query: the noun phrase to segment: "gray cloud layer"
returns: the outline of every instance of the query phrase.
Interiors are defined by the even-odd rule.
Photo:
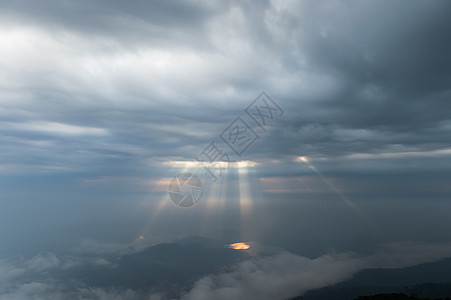
[[[286,1],[263,2],[259,4],[229,2],[207,4],[200,2],[138,2],[128,6],[120,2],[85,2],[69,3],[16,1],[3,3],[3,21],[2,74],[3,140],[10,154],[2,160],[15,165],[21,159],[12,153],[17,149],[21,155],[30,157],[31,163],[41,160],[64,167],[87,169],[81,165],[87,154],[124,164],[150,157],[167,159],[168,155],[189,158],[222,128],[264,88],[289,111],[277,134],[278,146],[266,155],[300,154],[330,155],[387,151],[393,146],[420,151],[447,148],[450,69],[449,19],[450,4],[446,1],[378,2],[371,1],[342,3],[322,1],[297,3]],[[58,126],[55,122],[81,127],[69,133],[70,129],[51,130]]]

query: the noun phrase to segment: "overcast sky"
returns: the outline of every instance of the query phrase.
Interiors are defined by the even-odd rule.
[[[146,247],[196,234],[225,242],[243,241],[313,259],[321,255],[353,251],[367,256],[391,243],[407,243],[447,245],[451,232],[451,179],[451,25],[449,1],[171,1],[112,1],[0,0],[0,257],[6,261],[19,257],[30,258],[44,251],[57,254],[92,245],[132,245]],[[197,173],[205,187],[203,197],[194,207],[180,208],[173,204],[166,193],[170,179],[181,172]],[[239,157],[219,137],[238,116],[247,121],[260,138]],[[213,140],[236,161],[215,181],[193,162]],[[253,122],[244,110],[263,91],[281,108],[264,131]]]

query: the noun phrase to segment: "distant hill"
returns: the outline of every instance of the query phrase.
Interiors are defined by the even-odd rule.
[[[360,296],[380,294],[383,293],[387,294],[398,293],[408,295],[414,294],[419,297],[433,299],[444,299],[451,295],[451,257],[437,262],[427,263],[416,266],[398,269],[369,269],[363,270],[358,273],[351,279],[345,282],[332,286],[310,291],[301,296],[295,298],[292,300],[352,300],[356,299]],[[360,300],[365,299],[399,299],[397,298],[360,298]]]
[[[430,298],[419,298],[418,296],[414,295],[409,295],[397,293],[392,293],[390,294],[378,294],[371,296],[361,296],[356,299],[359,300],[433,300]],[[449,300],[451,299],[451,298],[448,297],[443,300]],[[443,299],[432,299],[435,300],[441,300]]]
[[[197,237],[192,237],[171,243],[164,243],[147,248],[140,252],[116,257],[106,260],[100,265],[86,264],[63,271],[56,271],[62,273],[54,274],[53,278],[63,278],[82,282],[88,286],[105,287],[114,286],[120,288],[131,288],[141,291],[146,291],[151,287],[155,289],[167,291],[170,296],[172,290],[175,296],[180,290],[188,287],[198,279],[205,275],[219,272],[228,266],[232,265],[248,257],[245,253],[225,247],[205,238]]]

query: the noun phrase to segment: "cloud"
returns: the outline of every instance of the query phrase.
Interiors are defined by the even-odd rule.
[[[181,299],[194,299],[284,299],[297,296],[304,291],[330,285],[349,278],[362,267],[362,262],[358,259],[346,255],[340,256],[323,256],[316,259],[310,259],[289,253],[283,253],[273,256],[260,258],[239,264],[233,272],[221,274],[204,278],[198,281],[192,290]]]
[[[20,268],[9,262],[4,260],[0,260],[0,281],[3,282],[8,282],[13,280],[18,277],[22,276],[26,271],[25,268]]]
[[[258,257],[241,263],[234,267],[232,271],[205,277],[196,282],[193,288],[181,298],[182,300],[223,299],[259,299],[264,300],[286,299],[298,296],[308,291],[335,284],[349,279],[360,270],[368,268],[402,268],[442,259],[448,257],[451,252],[451,244],[424,244],[412,242],[400,242],[387,245],[380,251],[372,255],[364,257],[351,253],[325,255],[312,259],[286,252],[266,257]]]
[[[95,240],[87,239],[82,239],[79,245],[74,248],[73,252],[79,255],[109,256],[120,255],[128,254],[133,253],[141,249],[147,245],[141,244],[117,244],[101,242]],[[105,264],[110,262],[100,260],[96,262],[100,264]]]
[[[448,126],[442,126],[447,119],[449,74],[443,71],[450,62],[447,39],[449,28],[445,12],[450,6],[446,1],[423,2],[415,0],[406,11],[405,4],[386,1],[341,4],[328,1],[296,3],[291,1],[268,1],[257,4],[249,2],[223,2],[177,1],[175,5],[156,0],[150,4],[141,1],[129,6],[117,1],[78,2],[74,6],[47,0],[38,6],[28,1],[5,3],[0,26],[4,44],[0,51],[3,72],[0,96],[1,111],[8,119],[2,127],[3,134],[18,136],[30,142],[39,143],[45,139],[39,133],[65,135],[66,153],[74,153],[80,145],[75,138],[82,136],[84,151],[100,153],[103,158],[110,149],[122,148],[117,151],[132,158],[121,162],[125,168],[144,162],[146,155],[161,160],[190,159],[262,90],[267,90],[287,112],[271,139],[253,150],[253,155],[277,158],[287,155],[316,155],[329,156],[386,152],[396,144],[417,151],[438,151],[447,147]],[[89,170],[89,164],[81,167],[82,155],[71,160],[83,170]],[[62,136],[46,137],[45,141],[59,144]],[[40,147],[55,153],[58,149],[41,143]],[[101,142],[89,137],[109,135]],[[36,134],[25,135],[18,130],[28,129]],[[19,149],[25,156],[35,149]],[[18,147],[12,140],[5,140],[13,148]],[[56,160],[49,155],[46,160]],[[9,158],[17,163],[18,158]]]
[[[137,289],[136,282],[132,281],[117,283],[110,276],[114,266],[111,261],[135,262],[132,260],[113,258],[99,253],[95,256],[57,256],[52,253],[42,253],[30,259],[19,262],[0,261],[0,274],[2,281],[0,288],[0,299],[28,299],[32,295],[37,299],[81,298],[86,299],[156,299],[164,300],[177,298],[182,300],[223,299],[285,299],[297,296],[307,291],[335,284],[347,280],[361,270],[369,268],[402,268],[447,258],[451,252],[451,244],[433,244],[414,242],[398,242],[385,245],[373,253],[366,256],[351,252],[339,253],[332,253],[314,258],[310,258],[283,251],[271,252],[274,254],[259,256],[252,256],[236,264],[226,266],[223,272],[202,277],[194,282],[175,282],[163,285],[149,282],[144,286]],[[176,272],[184,265],[175,265],[169,254],[165,254],[172,263],[167,267]],[[122,265],[124,271],[131,266]],[[143,280],[138,275],[135,280]],[[97,277],[104,278],[98,282]],[[186,291],[187,285],[192,287]],[[89,278],[93,274],[94,278]]]
[[[45,252],[36,256],[25,262],[27,269],[33,272],[41,272],[56,268],[60,265],[60,261],[53,253]]]
[[[28,283],[24,283],[23,285],[17,286],[15,290],[11,290],[0,295],[0,299],[4,300],[23,299],[33,299],[42,300],[47,299],[52,300],[56,300],[64,298],[64,293],[60,291],[55,291],[54,285],[50,284],[37,282],[32,282]]]
[[[18,123],[3,122],[1,125],[4,127],[15,130],[35,131],[53,134],[70,135],[105,135],[109,133],[105,130],[101,128],[84,127],[55,122],[42,122],[36,121],[38,122]]]

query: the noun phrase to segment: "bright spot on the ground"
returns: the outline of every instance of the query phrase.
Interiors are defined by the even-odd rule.
[[[139,240],[143,240],[144,238],[144,236],[139,236],[138,238]]]
[[[229,245],[229,249],[230,248],[237,250],[246,250],[250,248],[250,245],[242,242],[237,242],[239,243],[233,243]]]

